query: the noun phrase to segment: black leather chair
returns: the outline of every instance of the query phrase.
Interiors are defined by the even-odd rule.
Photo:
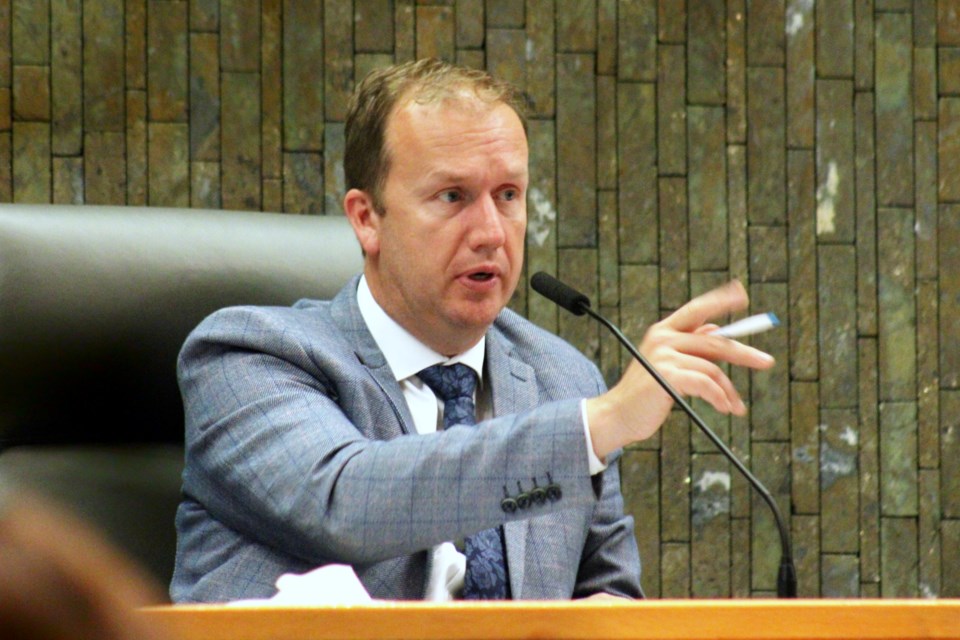
[[[0,482],[36,489],[70,506],[98,526],[113,541],[143,563],[164,584],[172,573],[175,543],[174,514],[178,501],[182,466],[183,412],[175,377],[176,356],[188,332],[210,311],[234,304],[289,304],[302,297],[329,298],[363,265],[359,247],[345,218],[183,209],[84,206],[0,205]]]

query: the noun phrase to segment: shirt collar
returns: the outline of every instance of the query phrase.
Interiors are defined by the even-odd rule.
[[[360,312],[369,330],[395,376],[398,382],[415,375],[423,369],[436,364],[451,364],[459,362],[471,367],[477,374],[479,380],[482,380],[485,348],[485,336],[475,345],[466,351],[451,358],[438,353],[426,346],[390,317],[376,301],[373,296],[365,277],[362,276],[358,285],[357,300]]]

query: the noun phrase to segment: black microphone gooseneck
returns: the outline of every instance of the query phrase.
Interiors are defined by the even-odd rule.
[[[589,315],[608,328],[631,354],[670,396],[749,482],[765,501],[773,513],[779,532],[782,550],[780,566],[777,579],[777,595],[781,598],[795,598],[797,594],[797,578],[793,558],[789,532],[784,523],[780,509],[765,486],[754,476],[669,383],[633,345],[616,325],[593,310],[588,297],[550,275],[544,272],[537,272],[529,281],[534,290],[575,315]]]

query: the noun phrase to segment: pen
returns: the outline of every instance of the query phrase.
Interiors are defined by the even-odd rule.
[[[762,332],[779,326],[780,322],[777,316],[771,312],[751,316],[734,322],[711,332],[711,334],[730,338],[738,338]]]

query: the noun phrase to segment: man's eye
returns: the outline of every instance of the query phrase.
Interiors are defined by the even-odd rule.
[[[506,189],[501,192],[501,199],[508,201],[512,201],[517,199],[520,197],[519,190],[515,189]]]
[[[454,203],[458,202],[462,200],[462,196],[459,191],[453,190],[446,190],[448,191],[441,192],[439,197],[443,202],[450,203]]]

